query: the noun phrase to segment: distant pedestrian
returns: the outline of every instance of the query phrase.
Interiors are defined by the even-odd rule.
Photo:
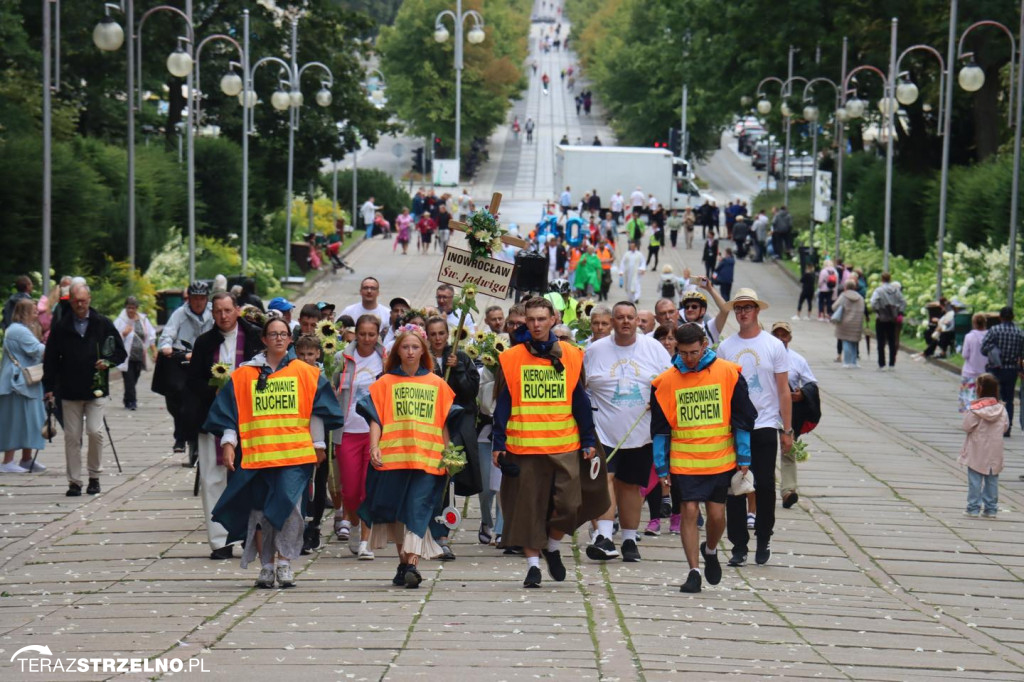
[[[543,94],[547,96],[549,89],[550,78],[547,73],[544,73],[541,78]]]
[[[714,227],[708,229],[703,249],[702,260],[705,266],[705,275],[709,280],[713,279],[718,256],[718,241]]]
[[[533,133],[535,128],[535,124],[532,118],[528,117],[524,125],[524,129],[526,133],[526,143],[532,143],[533,139]]]
[[[583,98],[581,94],[575,97],[574,102],[575,100],[575,105],[577,116],[581,115],[581,111],[583,104]]]
[[[978,377],[978,400],[971,403],[970,408],[963,418],[962,427],[967,434],[958,460],[959,464],[967,467],[968,479],[967,505],[964,514],[974,519],[980,515],[989,518],[996,518],[998,511],[998,477],[1004,466],[1004,449],[999,434],[1010,429],[1010,418],[1005,407],[996,397],[1000,387],[996,378],[988,373]]]
[[[975,313],[972,318],[972,330],[965,335],[962,347],[962,356],[964,362],[961,373],[961,384],[959,394],[959,411],[963,413],[967,412],[972,402],[977,399],[976,386],[977,378],[985,373],[986,358],[981,352],[981,347],[985,336],[986,318],[983,313]]]
[[[124,308],[114,322],[115,327],[121,335],[127,355],[126,361],[117,367],[122,373],[124,388],[123,404],[126,409],[133,410],[137,409],[136,384],[141,373],[145,368],[148,360],[155,350],[156,332],[145,313],[139,312],[139,301],[132,295],[125,300]]]
[[[888,366],[890,371],[893,369],[898,348],[898,337],[896,333],[897,320],[906,311],[906,302],[900,289],[891,282],[891,273],[883,272],[881,276],[882,283],[875,289],[870,298],[870,305],[875,314],[875,325],[879,368],[885,368],[885,345],[889,346]],[[980,338],[977,352],[980,357]],[[982,371],[984,366],[982,357]]]
[[[33,285],[31,279],[27,276],[23,275],[15,278],[15,291],[4,304],[2,316],[2,321],[0,321],[0,328],[6,329],[11,322],[14,306],[18,301],[32,298]]]
[[[592,144],[592,146],[603,146],[601,141],[599,137],[595,134]]]
[[[772,243],[776,258],[784,258],[792,249],[792,219],[788,211],[786,206],[781,206],[775,216],[772,222]]]
[[[1006,406],[1009,422],[1003,437],[1010,437],[1014,408],[1014,391],[1021,359],[1024,354],[1024,333],[1014,323],[1014,312],[1011,306],[1005,306],[1000,311],[1000,322],[989,329],[982,343],[981,352],[987,357],[986,370],[995,376],[999,384],[1000,397]]]
[[[818,276],[818,321],[828,321],[832,313],[833,303],[839,290],[839,275],[838,271],[830,259],[826,259]]]
[[[808,309],[807,320],[811,320],[811,314],[815,298],[817,279],[815,272],[814,264],[809,262],[805,265],[804,270],[800,277],[801,290],[799,295],[796,313],[792,318],[794,320],[801,320],[800,314],[804,302],[806,301]]]
[[[842,357],[843,367],[852,369],[859,368],[857,348],[862,337],[865,311],[864,298],[856,291],[856,281],[850,279],[845,283],[843,293],[836,299],[835,308],[842,311],[835,330],[836,339],[842,342]]]
[[[381,210],[384,206],[379,206],[374,203],[374,197],[370,196],[365,203],[361,206],[360,210],[366,233],[366,238],[372,238],[374,222],[377,211]]]
[[[723,257],[715,268],[714,276],[716,285],[717,283],[720,293],[723,299],[728,300],[731,294],[731,288],[734,280],[735,258],[731,248],[726,248]]]
[[[18,300],[12,308],[4,340],[2,365],[0,363],[0,424],[4,425],[0,432],[0,450],[5,453],[0,473],[25,473],[31,470],[43,471],[47,468],[37,460],[33,466],[33,450],[45,449],[45,441],[41,432],[46,417],[43,402],[43,385],[38,382],[31,383],[27,369],[42,362],[45,348],[39,339],[38,310],[31,298]],[[14,462],[14,453],[21,449],[20,462]]]

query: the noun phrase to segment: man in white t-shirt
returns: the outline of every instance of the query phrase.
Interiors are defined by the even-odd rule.
[[[375,205],[373,196],[370,196],[366,202],[359,208],[366,232],[366,238],[371,238],[373,233],[373,228],[376,211],[381,210],[383,206]]]
[[[454,293],[454,289],[451,285],[445,284],[441,284],[436,288],[435,298],[439,312],[447,321],[450,328],[453,329],[457,328],[461,314],[453,310]],[[472,317],[471,313],[467,313],[464,324],[469,333],[475,333],[475,323]]]
[[[641,188],[639,186],[631,193],[630,200],[630,207],[643,209],[645,202],[645,196]]]
[[[340,316],[350,316],[353,323],[357,323],[360,316],[366,314],[372,314],[377,316],[381,324],[381,328],[385,328],[390,319],[391,311],[389,307],[379,304],[380,285],[378,280],[371,276],[363,279],[360,285],[360,293],[361,301],[350,305],[341,311]]]
[[[769,305],[760,299],[752,288],[741,288],[727,306],[735,315],[740,332],[722,341],[717,351],[719,357],[740,365],[747,384],[749,396],[758,414],[751,436],[751,469],[754,479],[757,511],[755,525],[756,545],[755,560],[758,565],[766,564],[771,555],[770,540],[775,524],[775,464],[780,442],[783,453],[789,453],[793,445],[792,406],[788,382],[789,360],[784,344],[759,326],[758,313]],[[729,496],[727,504],[727,535],[733,546],[729,566],[743,566],[746,562],[749,538],[746,522],[746,496]]]
[[[612,505],[597,522],[598,534],[586,551],[588,557],[594,560],[608,560],[619,555],[612,540],[613,526],[617,506],[622,535],[621,554],[624,562],[640,561],[636,540],[644,499],[640,490],[648,483],[653,463],[649,405],[652,380],[671,366],[671,358],[661,343],[638,332],[638,314],[635,305],[629,302],[620,302],[614,306],[612,313],[612,335],[592,343],[584,353],[584,370],[587,388],[595,411],[595,425],[598,438],[606,455],[610,456],[617,445],[621,448],[607,464]]]
[[[617,190],[614,196],[610,200],[609,206],[612,214],[612,219],[615,221],[616,225],[621,224],[623,213],[623,209],[625,202],[624,198],[620,190]]]
[[[789,323],[780,321],[772,324],[771,333],[783,343],[786,348],[789,361],[788,381],[794,413],[797,411],[797,404],[806,401],[803,390],[809,383],[818,384],[806,359],[789,345],[792,338],[792,329]],[[788,453],[783,453],[780,460],[781,482],[780,488],[783,508],[790,508],[799,500],[798,487],[797,465],[792,450]],[[794,414],[793,421],[795,426],[799,421]],[[794,433],[794,440],[799,437],[799,433]]]
[[[680,306],[684,317],[683,322],[695,322],[703,326],[711,344],[717,344],[720,340],[721,332],[728,318],[729,310],[727,304],[721,296],[710,284],[706,277],[699,277],[700,285],[704,292],[694,288],[684,292],[680,302]],[[708,304],[708,295],[714,300],[719,310],[714,318],[709,318],[707,314]]]

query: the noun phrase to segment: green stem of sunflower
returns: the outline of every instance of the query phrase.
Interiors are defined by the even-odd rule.
[[[462,331],[464,327],[466,317],[468,313],[468,305],[464,300],[463,302],[458,325],[455,334],[455,343],[453,347],[452,354],[455,355],[458,351],[461,341]],[[447,382],[449,378],[451,370],[451,366],[447,366],[445,370],[444,379]]]

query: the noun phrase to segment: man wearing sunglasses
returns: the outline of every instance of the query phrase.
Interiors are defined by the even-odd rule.
[[[735,315],[740,331],[726,339],[719,345],[717,353],[720,358],[740,365],[747,384],[750,399],[757,411],[757,418],[750,438],[751,460],[750,468],[754,478],[757,511],[755,524],[756,546],[755,560],[760,565],[767,563],[771,555],[770,540],[775,525],[775,475],[776,457],[780,441],[783,454],[789,453],[793,445],[792,404],[788,381],[789,360],[784,343],[760,327],[758,319],[760,312],[768,307],[767,302],[759,300],[754,289],[742,288],[726,305]],[[733,545],[729,566],[742,566],[746,564],[749,533],[746,524],[746,497],[730,496],[727,502],[727,534]]]
[[[720,336],[728,317],[729,310],[726,302],[714,288],[706,277],[695,277],[690,280],[698,280],[698,285],[704,292],[691,288],[684,293],[680,303],[680,308],[683,315],[683,322],[695,322],[702,325],[711,345],[717,344],[720,340]],[[719,312],[714,318],[707,319],[708,295],[714,300]]]

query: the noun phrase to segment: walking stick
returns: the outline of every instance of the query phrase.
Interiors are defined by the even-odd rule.
[[[104,414],[103,419],[104,427],[105,427],[111,447],[119,472],[120,473],[124,473],[120,463],[116,450],[110,429]]]
[[[632,432],[639,424],[648,411],[645,409],[638,417],[610,454],[606,458],[606,463],[611,461],[621,448],[623,444]],[[590,475],[592,480],[596,480],[600,469],[600,458],[595,456],[592,461]]]
[[[200,463],[197,461],[195,468],[195,473],[193,489],[193,495],[194,497],[199,495],[200,483]]]

